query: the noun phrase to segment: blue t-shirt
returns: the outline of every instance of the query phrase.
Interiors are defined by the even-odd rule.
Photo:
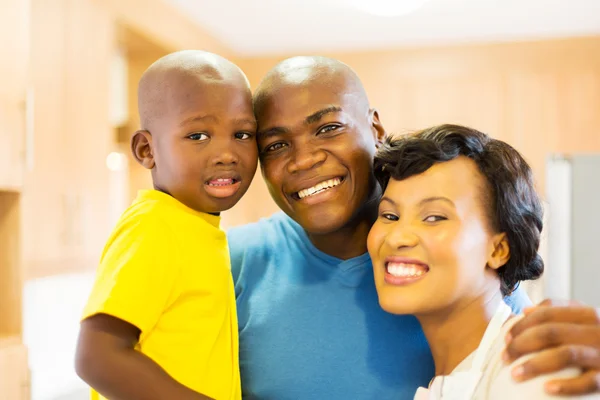
[[[322,399],[335,400],[392,400],[412,399],[418,386],[426,386],[434,374],[433,361],[425,338],[418,322],[413,316],[399,316],[386,313],[379,306],[373,278],[372,266],[368,253],[349,260],[337,259],[316,249],[300,226],[282,212],[248,225],[231,229],[228,234],[239,319],[240,362],[243,397],[247,399],[306,400]],[[520,293],[513,297],[515,313],[530,303],[526,295]]]

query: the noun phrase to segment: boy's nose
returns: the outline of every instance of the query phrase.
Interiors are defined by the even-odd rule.
[[[213,158],[213,163],[216,165],[226,165],[237,164],[239,160],[237,154],[230,149],[222,148],[216,152]]]

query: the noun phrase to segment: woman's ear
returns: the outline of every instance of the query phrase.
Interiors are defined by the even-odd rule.
[[[141,165],[147,169],[151,169],[154,168],[155,164],[153,149],[152,135],[148,131],[144,130],[139,130],[134,133],[132,138],[131,145],[132,152],[134,157]]]
[[[505,233],[500,233],[495,235],[492,239],[492,248],[488,259],[487,266],[495,270],[505,265],[509,261],[510,257],[510,248],[509,244],[508,239]]]

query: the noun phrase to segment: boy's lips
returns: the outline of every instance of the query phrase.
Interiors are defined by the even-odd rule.
[[[227,198],[233,196],[239,189],[241,185],[241,177],[237,174],[233,172],[228,172],[213,176],[205,182],[204,187],[207,193],[211,196],[217,198]]]

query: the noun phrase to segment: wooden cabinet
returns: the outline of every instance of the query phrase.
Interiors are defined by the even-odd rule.
[[[25,132],[26,108],[26,97],[29,75],[29,2],[25,0],[5,0],[0,3],[0,47],[2,51],[0,58],[0,190],[20,190],[23,182],[26,137]]]
[[[0,399],[5,400],[30,400],[30,376],[27,359],[27,350],[18,337],[0,337]]]
[[[0,90],[0,400],[29,400],[29,379],[27,351],[22,342],[22,297],[23,279],[21,259],[21,194],[24,178],[27,109],[26,104],[27,90],[29,79],[29,28],[30,4],[28,0],[2,0],[0,4]]]

